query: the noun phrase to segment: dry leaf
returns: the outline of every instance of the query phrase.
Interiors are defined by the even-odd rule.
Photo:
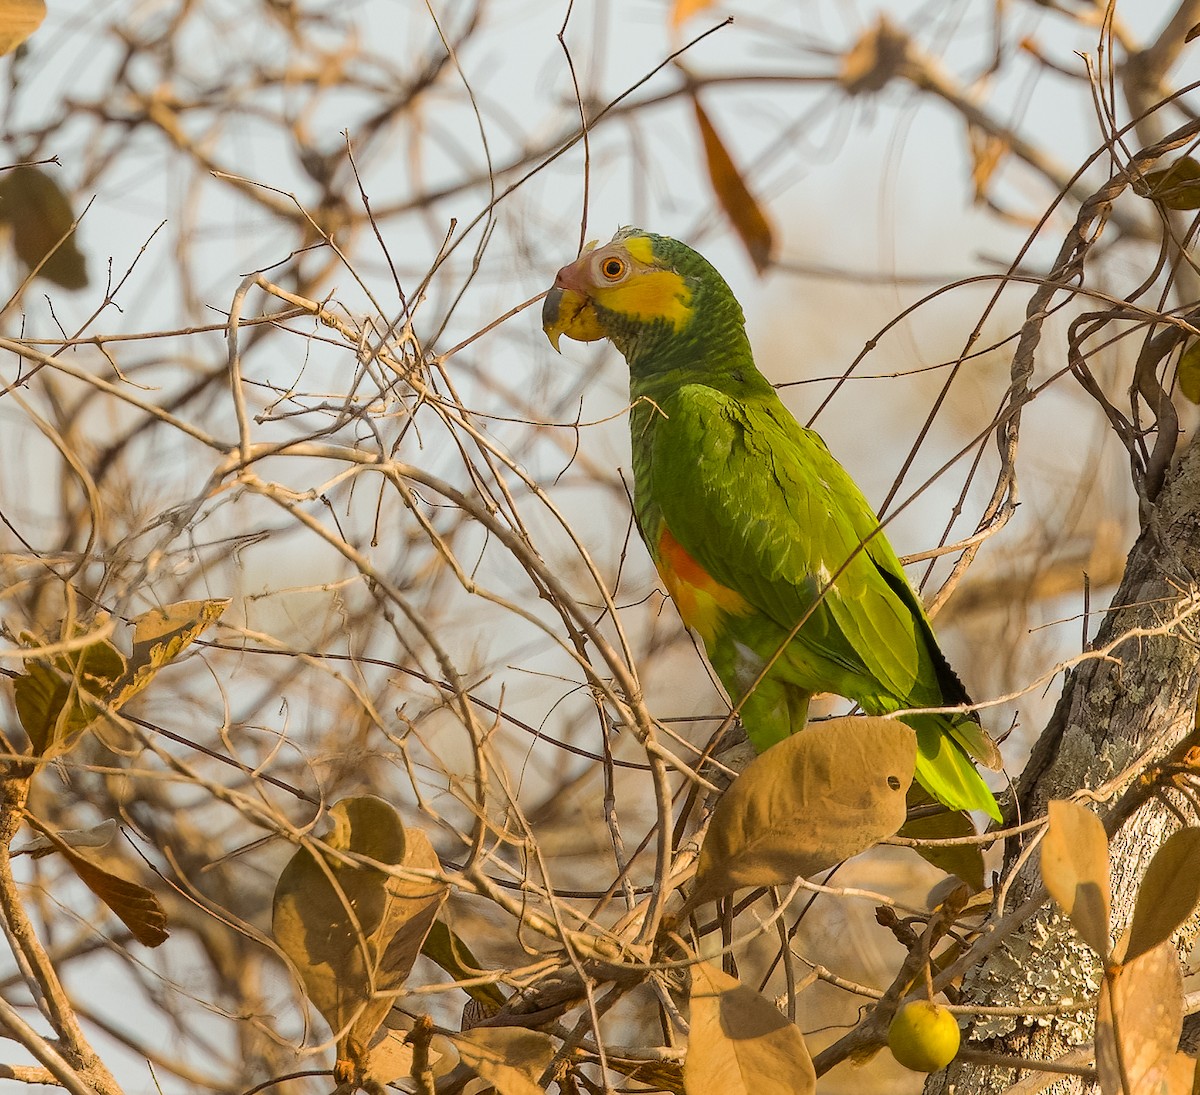
[[[889,82],[899,75],[907,58],[908,48],[908,37],[884,16],[880,16],[876,24],[864,33],[844,56],[839,79],[843,88],[851,95],[882,90]]]
[[[912,729],[900,721],[873,717],[844,717],[813,725],[772,747],[755,759],[719,801],[700,853],[695,887],[681,915],[705,901],[716,899],[743,887],[788,884],[800,876],[808,877],[867,849],[899,829],[906,817],[906,794],[913,777],[917,743]]]
[[[40,168],[29,165],[20,165],[0,175],[0,220],[11,226],[15,251],[22,262],[31,271],[38,268],[38,275],[67,289],[81,289],[88,285],[85,258],[78,249],[73,225],[75,219],[69,199],[54,179]]]
[[[704,148],[711,183],[715,194],[742,241],[757,271],[762,274],[770,264],[773,247],[773,230],[764,212],[750,192],[730,154],[696,97],[693,93],[692,100]]]
[[[46,8],[44,0],[0,0],[0,56],[7,54],[15,49],[35,31],[45,18]]]
[[[1096,815],[1078,804],[1063,800],[1054,800],[1049,803],[1049,826],[1041,847],[1041,871],[1047,889],[1069,917],[1080,937],[1106,961],[1109,954],[1109,923],[1111,906],[1108,843],[1103,825]]]
[[[1162,943],[1106,977],[1101,987],[1095,1034],[1096,1066],[1101,1089],[1105,1095],[1177,1095],[1176,1088],[1165,1088],[1166,1078],[1174,1071],[1176,1050],[1182,1027],[1182,978],[1176,953],[1170,944]],[[1122,1066],[1129,1085],[1126,1091],[1122,1078]],[[1186,1087],[1178,1095],[1188,1095]]]
[[[1183,395],[1194,404],[1200,404],[1200,341],[1193,341],[1185,350],[1181,356],[1177,368],[1177,376],[1179,388]]]
[[[1148,188],[1147,197],[1169,209],[1180,210],[1191,210],[1200,208],[1200,162],[1191,157],[1186,156],[1177,160],[1166,168],[1146,173],[1144,178]]]
[[[806,1095],[816,1090],[815,1072],[801,1031],[768,1000],[710,964],[698,963],[692,970],[689,1047],[684,1067],[684,1084],[687,1095]]]
[[[672,10],[670,23],[673,28],[677,28],[690,18],[712,6],[715,0],[675,0]]]
[[[137,941],[148,947],[157,947],[169,937],[165,913],[153,892],[146,887],[118,876],[64,846],[59,850],[81,880],[129,929]]]
[[[307,848],[300,848],[284,869],[275,889],[272,928],[275,939],[294,964],[308,997],[339,1037],[339,1068],[367,1068],[368,1048],[419,954],[422,943],[449,891],[445,883],[433,878],[400,879],[370,865],[349,864],[325,852],[319,861]],[[405,828],[392,806],[378,798],[363,796],[341,800],[329,810],[334,829],[325,842],[333,849],[352,852],[383,865],[437,871],[440,863],[423,831]]]
[[[463,1061],[502,1095],[544,1095],[544,1090],[537,1082],[554,1056],[554,1043],[547,1034],[518,1027],[479,1027],[449,1037]]]
[[[1200,900],[1200,828],[1185,828],[1171,835],[1156,852],[1146,872],[1139,889],[1121,961],[1131,961],[1167,940],[1190,917]]]

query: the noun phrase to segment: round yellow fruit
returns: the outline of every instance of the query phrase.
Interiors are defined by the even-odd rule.
[[[903,1066],[914,1071],[928,1073],[937,1071],[947,1066],[957,1053],[960,1045],[960,1031],[954,1016],[948,1009],[927,1001],[906,1003],[896,1014],[889,1028],[887,1041],[894,1058]]]

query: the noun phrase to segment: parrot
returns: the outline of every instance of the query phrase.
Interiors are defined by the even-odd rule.
[[[676,239],[625,226],[605,245],[588,244],[576,260],[560,269],[542,305],[543,330],[556,351],[562,336],[585,343],[608,338],[628,363],[634,507],[637,524],[653,563],[684,624],[696,634],[758,753],[806,727],[810,696],[829,692],[852,701],[868,714],[971,705],[967,691],[941,651],[924,608],[868,501],[816,432],[800,425],[754,362],[741,306],[726,281],[702,255]],[[974,763],[1000,768],[1000,752],[971,710],[905,714],[917,738],[916,783],[950,811],[982,811],[999,822],[1001,815],[996,799]]]

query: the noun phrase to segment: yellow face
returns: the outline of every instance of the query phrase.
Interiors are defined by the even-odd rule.
[[[667,321],[678,331],[691,320],[691,292],[681,275],[656,263],[651,240],[646,236],[619,237],[602,247],[588,246],[576,261],[560,270],[543,306],[543,329],[557,351],[561,335],[580,341],[594,341],[609,335],[602,314],[611,313],[633,323]]]

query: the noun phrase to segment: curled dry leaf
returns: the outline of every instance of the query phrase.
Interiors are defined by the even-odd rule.
[[[1055,800],[1049,803],[1049,825],[1041,846],[1041,871],[1047,889],[1068,916],[1080,937],[1106,961],[1109,954],[1109,923],[1111,906],[1108,841],[1101,821],[1090,811],[1071,801]]]
[[[815,1072],[801,1031],[768,1000],[711,964],[699,963],[692,969],[689,1046],[684,1068],[685,1095],[807,1095],[816,1090]]]
[[[1187,1086],[1176,1086],[1167,1080],[1177,1075],[1176,1051],[1182,1027],[1182,978],[1177,956],[1171,944],[1163,943],[1109,973],[1102,984],[1095,1031],[1096,1067],[1103,1095],[1190,1095],[1190,1073]]]
[[[695,887],[681,915],[705,901],[714,900],[743,887],[785,884],[833,866],[896,833],[906,818],[906,796],[915,769],[916,743],[914,731],[902,722],[874,717],[845,717],[814,725],[776,745],[754,760],[719,801],[700,853]]]

